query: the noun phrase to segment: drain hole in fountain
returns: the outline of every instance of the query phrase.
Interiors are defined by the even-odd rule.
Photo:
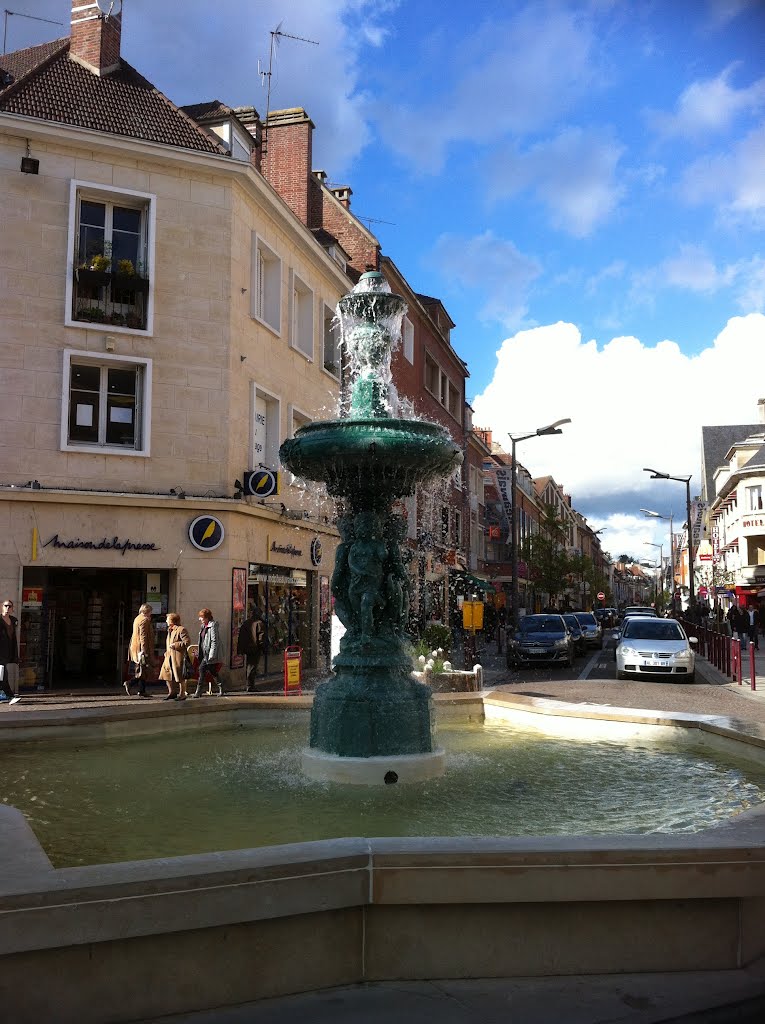
[[[387,771],[384,777],[384,783],[389,786],[398,782],[398,774],[394,771]]]

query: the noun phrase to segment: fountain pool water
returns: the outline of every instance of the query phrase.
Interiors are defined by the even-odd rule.
[[[587,739],[541,734],[536,730],[500,721],[440,725],[439,735],[445,749],[447,771],[442,777],[407,786],[362,787],[310,780],[298,768],[306,729],[304,720],[283,727],[241,726],[215,731],[93,743],[25,743],[5,748],[1,798],[24,812],[55,867],[164,857],[353,836],[471,836],[684,833],[706,829],[765,799],[765,768],[708,752],[691,730],[679,741],[678,731],[665,728],[589,731]]]

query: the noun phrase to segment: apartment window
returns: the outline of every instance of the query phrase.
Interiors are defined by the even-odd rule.
[[[441,508],[441,537],[442,543],[447,543],[449,539],[450,511],[448,508]]]
[[[277,397],[261,389],[253,381],[251,397],[251,422],[250,463],[252,467],[263,466],[274,470],[279,466],[280,426],[280,403]]]
[[[405,316],[402,325],[402,337],[403,353],[405,358],[410,364],[414,364],[414,327],[409,318]]]
[[[64,350],[64,375],[65,387],[62,399],[61,449],[65,450],[111,452],[117,454],[149,455],[149,415],[151,404],[151,361],[131,357],[95,356],[91,353]]]
[[[437,399],[440,393],[440,369],[438,365],[429,353],[426,353],[425,360],[425,386]]]
[[[460,394],[457,388],[449,380],[448,384],[447,395],[447,401],[446,406],[449,412],[455,419],[459,419],[460,398]]]
[[[278,334],[281,329],[281,289],[282,267],[281,259],[275,253],[257,234],[253,232],[252,239],[251,309],[251,315],[265,324]]]
[[[305,413],[293,406],[290,410],[291,428],[291,432],[290,436],[294,436],[297,431],[303,427],[308,425],[312,422],[312,418],[306,413]]]
[[[758,511],[763,509],[762,489],[762,485],[746,486],[746,506],[748,511]]]
[[[313,360],[313,292],[294,271],[292,275],[290,298],[290,321],[291,325],[290,336],[290,344],[308,358]]]
[[[460,420],[460,414],[461,398],[459,389],[455,387],[447,375],[430,354],[426,352],[425,359],[425,384],[426,388],[455,419]]]
[[[461,549],[462,543],[462,513],[458,510],[454,510],[454,546]]]
[[[335,313],[329,306],[325,304],[323,319],[323,368],[338,380],[340,376],[340,366],[341,356],[339,326]]]
[[[91,183],[73,182],[70,205],[70,232],[73,271],[67,285],[67,325],[102,324],[118,330],[151,331],[151,289],[153,253],[154,198],[146,194],[119,191]]]

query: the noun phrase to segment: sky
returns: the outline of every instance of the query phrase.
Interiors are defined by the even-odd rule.
[[[658,551],[645,542],[668,544],[666,523],[644,519],[641,506],[684,521],[685,485],[649,479],[645,465],[676,476],[693,475],[693,494],[699,490],[701,425],[758,422],[757,400],[765,397],[765,0],[474,0],[216,0],[124,0],[122,56],[179,105],[215,99],[232,105],[252,104],[265,115],[270,74],[270,110],[302,105],[314,121],[314,167],[353,189],[352,210],[369,225],[415,291],[440,298],[456,324],[451,342],[470,368],[467,392],[477,425],[491,427],[498,442],[569,416],[563,435],[518,444],[518,459],[535,475],[553,474],[601,537],[604,550],[653,561]],[[68,34],[70,0],[14,0],[5,44],[10,51]],[[24,14],[61,21],[61,27],[25,18]]]

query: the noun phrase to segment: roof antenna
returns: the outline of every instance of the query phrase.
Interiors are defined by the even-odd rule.
[[[63,25],[63,22],[26,14],[9,10],[10,9],[4,9],[4,21],[3,48],[2,53],[6,54],[6,49],[8,18],[10,16],[17,16],[48,23],[59,25]]]
[[[263,128],[261,156],[265,156],[267,151],[268,118],[270,113],[270,103],[272,72],[275,50],[280,38],[286,38],[314,45],[320,45],[317,41],[289,34],[281,31],[282,22],[280,22],[275,29],[270,32],[271,39],[268,71],[261,70],[259,61],[259,71],[262,82],[267,78],[267,95],[266,114]]]

